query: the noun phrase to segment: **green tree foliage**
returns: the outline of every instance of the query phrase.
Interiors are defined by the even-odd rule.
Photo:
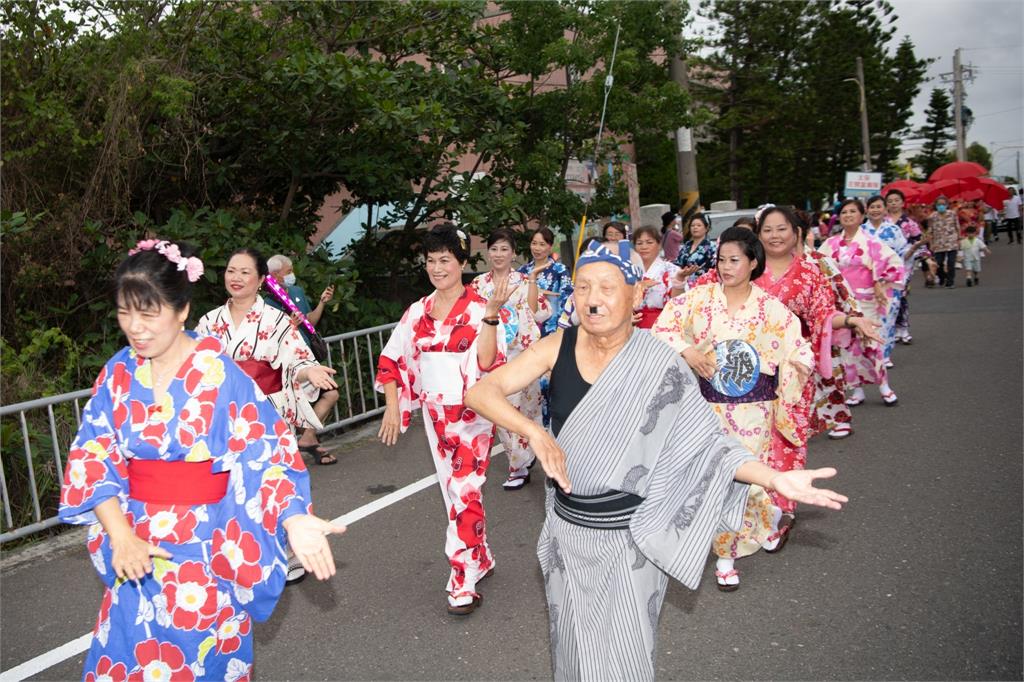
[[[696,72],[694,96],[718,114],[702,132],[697,159],[704,203],[728,197],[745,206],[769,201],[802,205],[808,201],[815,205],[832,192],[842,191],[845,171],[861,167],[861,137],[858,87],[854,82],[856,56],[863,58],[873,166],[885,170],[898,155],[900,137],[910,119],[912,102],[922,82],[926,62],[916,58],[908,38],[891,50],[897,16],[886,0],[833,0],[825,2],[748,2],[740,0],[704,0],[700,12],[721,29],[708,40],[711,51]]]
[[[417,229],[438,219],[454,219],[473,232],[537,222],[568,232],[585,203],[564,184],[572,159],[596,158],[598,167],[622,159],[621,144],[643,134],[662,134],[687,121],[688,100],[668,78],[667,64],[657,55],[676,50],[686,4],[583,0],[562,2],[402,1],[370,3],[75,0],[40,0],[0,5],[5,34],[0,70],[3,126],[2,315],[3,340],[17,352],[42,330],[55,329],[78,344],[86,375],[120,340],[109,310],[109,277],[118,260],[140,236],[157,234],[184,239],[200,246],[210,274],[192,308],[200,313],[224,297],[215,273],[232,249],[243,244],[300,256],[299,277],[311,291],[336,280],[343,306],[350,306],[357,276],[370,291],[392,282],[396,290],[414,274]],[[392,230],[368,229],[350,253],[342,274],[319,253],[305,255],[328,196],[343,212],[362,205]],[[605,77],[617,27],[621,30],[604,145],[594,150]],[[605,179],[601,199],[621,202],[621,182]],[[391,312],[378,307],[366,316],[349,309],[352,322]],[[78,375],[71,389],[89,381]]]
[[[955,139],[953,116],[951,112],[951,102],[947,93],[938,87],[932,90],[926,115],[926,124],[915,132],[917,136],[924,139],[924,144],[920,153],[912,158],[911,162],[921,169],[922,175],[926,178],[940,166],[947,162],[946,153],[946,145]]]

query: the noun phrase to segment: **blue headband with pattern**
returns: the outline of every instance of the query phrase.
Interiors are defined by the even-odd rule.
[[[616,266],[622,273],[627,284],[636,284],[643,276],[641,268],[631,261],[631,243],[627,240],[619,240],[618,245],[618,254],[614,253],[611,249],[596,240],[592,240],[589,244],[587,249],[577,260],[577,269],[590,263],[599,262],[606,262]]]

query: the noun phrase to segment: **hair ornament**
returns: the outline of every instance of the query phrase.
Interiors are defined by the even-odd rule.
[[[139,241],[133,249],[129,250],[129,256],[145,251],[155,250],[177,266],[177,270],[185,272],[189,282],[194,283],[204,274],[204,267],[202,261],[194,256],[186,258],[183,257],[177,244],[164,240],[149,239]]]

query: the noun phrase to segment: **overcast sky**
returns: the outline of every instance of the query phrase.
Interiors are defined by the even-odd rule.
[[[895,34],[888,47],[893,52],[905,34],[910,36],[918,58],[934,58],[916,101],[911,127],[915,129],[923,125],[931,91],[935,87],[951,88],[951,84],[943,84],[940,74],[951,74],[954,49],[962,48],[962,62],[975,65],[973,83],[965,83],[966,102],[976,118],[966,137],[967,144],[978,141],[994,153],[993,175],[1016,175],[1016,147],[1020,148],[1024,168],[1024,105],[1024,0],[889,0],[898,15]],[[698,33],[711,29],[711,23],[698,17],[689,30]],[[916,154],[922,142],[909,139],[903,149]],[[698,5],[697,0],[690,0],[691,11]]]
[[[961,57],[964,64],[974,64],[974,82],[965,84],[966,102],[976,118],[966,137],[968,143],[979,142],[995,152],[993,175],[1015,175],[1016,151],[1021,151],[1024,166],[1024,30],[1024,3],[1019,0],[889,0],[898,14],[897,31],[891,44],[894,49],[905,34],[910,36],[918,58],[937,58],[925,75],[932,80],[925,83],[915,103],[914,127],[922,126],[931,90],[935,87],[952,87],[941,82],[940,74],[952,72],[953,51],[962,47]],[[911,141],[908,146],[919,146],[919,142]]]

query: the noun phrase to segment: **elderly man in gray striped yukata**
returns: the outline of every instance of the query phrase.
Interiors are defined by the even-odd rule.
[[[814,488],[813,480],[835,475],[835,469],[777,472],[756,461],[737,441],[723,434],[715,414],[703,399],[689,366],[667,345],[632,325],[632,315],[642,296],[641,271],[630,262],[628,241],[621,241],[617,251],[594,242],[578,261],[574,294],[581,325],[549,335],[474,386],[466,395],[466,404],[492,422],[526,436],[549,478],[545,518],[538,549],[548,599],[553,674],[557,680],[654,679],[656,630],[669,576],[696,590],[714,534],[721,529],[740,526],[749,482],[798,501],[838,509],[847,498],[829,490]],[[552,434],[521,415],[505,398],[550,371]]]

